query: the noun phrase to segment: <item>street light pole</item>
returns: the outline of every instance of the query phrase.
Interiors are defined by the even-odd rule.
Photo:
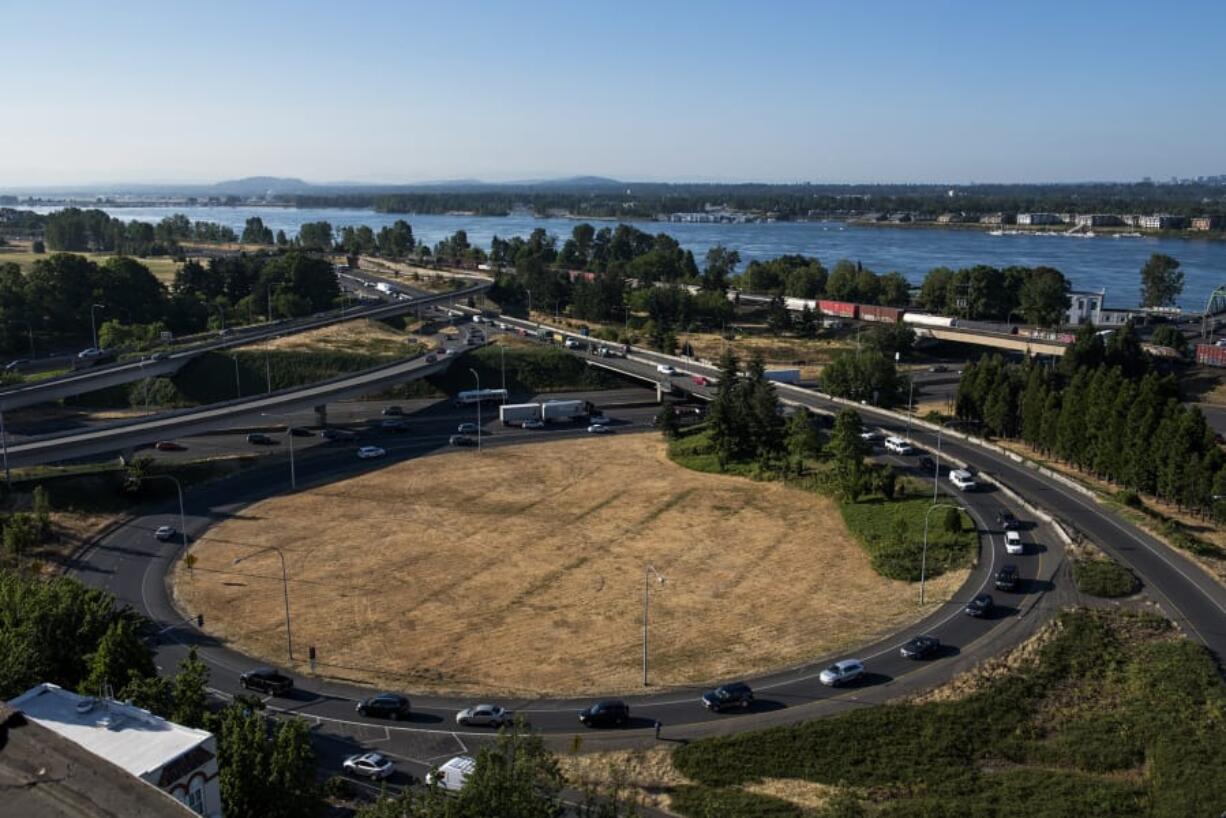
[[[90,309],[91,319],[91,326],[93,342],[93,349],[99,349],[96,322],[96,309],[100,308],[105,309],[105,305],[97,304],[92,304]]]
[[[234,360],[236,381],[236,398],[241,398],[241,383],[240,378],[239,363],[236,355],[231,355],[233,362]]]
[[[277,417],[286,419],[286,433],[289,440],[290,463],[291,469],[291,488],[296,490],[296,473],[293,434],[293,428],[290,422],[291,416],[287,414],[276,415],[268,413],[261,413],[261,417]]]
[[[284,554],[278,546],[270,545],[244,557],[236,558],[232,563],[236,565],[245,560],[270,550],[275,551],[280,559],[282,572],[284,605],[286,625],[287,648],[289,660],[293,661],[291,624],[288,591],[288,583],[287,572]]]
[[[505,366],[505,350],[506,348],[504,343],[500,343],[499,345],[501,361],[501,387],[505,394],[506,389]],[[504,394],[503,402],[505,403],[505,396]]]
[[[477,390],[477,442],[478,454],[481,450],[481,433],[482,429],[481,420],[481,391],[479,375],[475,369],[471,368],[469,370],[473,375],[476,380]]]
[[[642,659],[642,683],[644,687],[648,686],[648,622],[650,591],[650,577],[653,573],[657,577],[659,584],[664,585],[665,577],[658,572],[652,565],[646,564],[644,569],[643,610]]]
[[[923,546],[921,566],[920,591],[920,599],[921,607],[925,601],[926,558],[926,553],[928,541],[929,521],[929,516],[932,511],[938,508],[956,509],[960,511],[966,511],[962,507],[951,504],[936,503],[930,506],[925,515]]]
[[[3,456],[4,479],[6,484],[10,483],[10,472],[7,455],[7,437],[3,417],[3,407],[0,407],[0,448],[2,448]]]

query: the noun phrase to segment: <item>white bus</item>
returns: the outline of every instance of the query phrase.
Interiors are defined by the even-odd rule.
[[[508,396],[508,391],[504,389],[481,389],[479,390],[467,390],[459,392],[455,400],[455,405],[466,405],[483,402],[505,402]]]

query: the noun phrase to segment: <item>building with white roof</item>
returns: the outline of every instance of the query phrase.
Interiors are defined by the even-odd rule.
[[[196,813],[213,818],[222,817],[215,737],[207,731],[181,726],[132,705],[106,699],[79,695],[44,682],[10,701],[9,705],[29,719],[179,800]]]

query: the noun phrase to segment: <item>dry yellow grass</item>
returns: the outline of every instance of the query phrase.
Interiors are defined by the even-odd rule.
[[[378,354],[397,351],[409,344],[416,343],[417,339],[406,333],[399,332],[378,321],[362,319],[332,325],[302,333],[271,339],[263,342],[242,347],[243,350],[261,351],[265,350],[282,351],[290,350],[317,353],[345,352],[350,353],[368,352]]]
[[[909,584],[882,579],[847,532],[830,500],[781,485],[692,472],[670,463],[658,437],[629,435],[450,453],[407,462],[295,495],[261,502],[213,528],[193,547],[199,561],[191,578],[177,568],[176,591],[184,610],[203,613],[211,631],[244,651],[279,661],[284,658],[284,626],[278,560],[272,551],[235,565],[234,560],[272,543],[286,550],[295,644],[317,646],[322,673],[410,689],[533,696],[631,690],[639,686],[644,565],[651,562],[669,581],[661,586],[651,581],[651,679],[657,687],[696,684],[789,666],[866,641],[919,616]],[[938,579],[932,598],[940,599],[963,582],[965,571]]]
[[[37,254],[33,253],[28,243],[15,243],[10,247],[0,248],[0,263],[15,262],[27,273],[35,261],[46,258],[52,253]],[[169,285],[172,281],[180,265],[174,258],[164,256],[160,257],[137,258],[135,259],[146,267],[162,282]],[[88,258],[98,264],[102,264],[114,254],[106,253],[77,253]]]
[[[770,337],[738,336],[735,340],[727,341],[717,334],[703,333],[684,333],[678,339],[680,343],[688,342],[692,345],[696,357],[714,361],[718,359],[727,344],[741,360],[746,360],[755,354],[760,354],[767,368],[800,368],[803,380],[817,379],[822,369],[833,359],[835,353],[851,348],[846,339],[831,340]]]

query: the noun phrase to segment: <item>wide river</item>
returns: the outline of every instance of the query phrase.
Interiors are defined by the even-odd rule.
[[[1226,242],[1197,239],[1110,237],[1079,238],[1057,235],[989,235],[986,231],[914,228],[858,227],[835,222],[702,224],[631,221],[636,227],[653,233],[668,232],[695,255],[700,265],[707,248],[720,243],[739,251],[744,262],[795,253],[816,256],[828,267],[841,258],[857,260],[877,272],[898,271],[917,284],[928,269],[938,266],[956,268],[980,264],[1002,267],[1013,265],[1054,267],[1067,274],[1076,289],[1106,289],[1108,306],[1136,306],[1139,296],[1139,271],[1150,254],[1158,251],[1179,259],[1187,278],[1180,306],[1200,310],[1214,287],[1226,284]],[[357,209],[294,209],[274,207],[103,207],[116,218],[154,222],[179,211],[193,220],[225,223],[240,233],[248,216],[258,216],[273,230],[283,229],[292,237],[304,222],[327,221],[335,227],[366,224],[376,230],[402,217],[410,223],[417,239],[432,244],[463,228],[471,243],[488,248],[491,237],[525,236],[540,226],[564,240],[578,222],[561,218],[535,218],[528,214],[499,217],[448,215],[387,214]],[[598,228],[615,222],[593,221]],[[44,213],[56,208],[28,208]]]

